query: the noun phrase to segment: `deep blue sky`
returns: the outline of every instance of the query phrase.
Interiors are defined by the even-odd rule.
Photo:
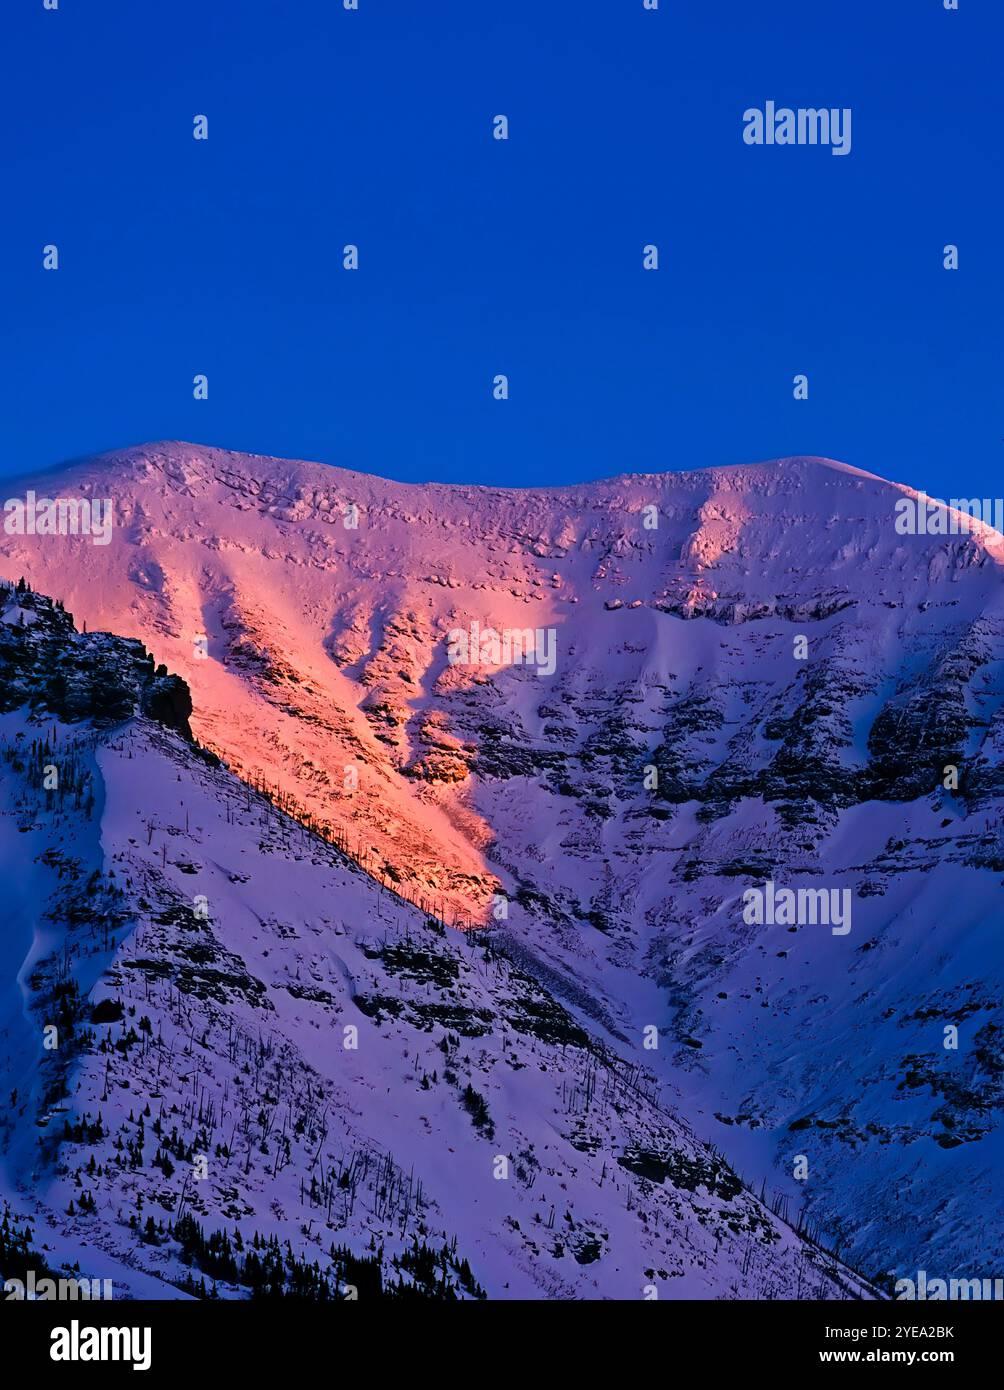
[[[1000,492],[1004,461],[1002,0],[965,0],[951,13],[937,0],[664,0],[654,14],[638,0],[363,0],[353,13],[334,0],[65,0],[51,13],[38,0],[7,1],[0,16],[0,119],[2,123],[0,470],[10,473],[121,445],[174,436],[254,452],[313,458],[398,478],[524,484],[761,459],[791,453],[827,454],[942,495]],[[743,110],[771,99],[785,105],[852,107],[853,150],[842,159],[821,148],[748,148],[741,139]],[[62,268],[42,272],[41,247],[58,243]],[[360,271],[341,269],[343,243],[360,245]],[[641,248],[658,242],[660,271],[642,271]],[[961,270],[942,269],[942,246],[960,245]],[[509,374],[510,400],[491,399],[494,373]],[[809,374],[810,400],[792,400],[794,373]],[[209,401],[192,400],[194,373],[209,374]],[[192,140],[193,115],[209,116],[209,142]],[[510,118],[508,143],[491,138],[497,112]]]

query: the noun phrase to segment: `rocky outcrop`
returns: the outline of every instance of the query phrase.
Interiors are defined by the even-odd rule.
[[[72,724],[86,719],[99,726],[117,724],[138,712],[192,739],[189,721],[193,707],[188,686],[179,676],[169,674],[165,666],[155,667],[153,657],[141,641],[100,633],[80,633],[59,601],[34,592],[23,583],[0,590],[0,711],[7,712],[25,705],[35,716],[51,716]]]

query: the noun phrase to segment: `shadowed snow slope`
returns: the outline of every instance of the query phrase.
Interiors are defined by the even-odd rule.
[[[606,1297],[870,1297],[867,1286],[749,1193],[719,1154],[658,1100],[658,1080],[611,1050],[480,933],[461,934],[419,913],[192,744],[160,705],[161,720],[144,713],[148,665],[134,642],[74,632],[65,615],[37,593],[2,594],[0,635],[0,861],[8,890],[8,920],[0,945],[0,1089],[12,1099],[0,1122],[1,1194],[33,1229],[33,1247],[52,1269],[77,1263],[83,1278],[112,1279],[118,1296],[171,1296],[215,1286],[224,1297],[277,1288],[299,1296]],[[135,680],[135,708],[108,711],[104,693],[120,663],[122,691]],[[44,682],[51,669],[67,672],[65,684]],[[69,694],[75,719],[57,717]]]

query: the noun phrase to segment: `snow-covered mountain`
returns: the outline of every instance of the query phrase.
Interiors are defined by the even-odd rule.
[[[60,599],[87,627],[141,640],[168,670],[142,662],[132,715],[89,751],[95,870],[131,881],[115,946],[90,944],[79,994],[121,999],[194,1056],[205,1017],[217,1017],[200,1067],[187,1056],[170,1101],[191,1129],[209,1085],[212,1121],[250,1084],[269,1086],[222,1029],[258,1038],[257,1009],[268,1013],[282,1076],[300,1098],[276,1097],[266,1147],[282,1115],[306,1152],[381,1154],[409,1176],[405,1245],[416,1228],[415,1183],[429,1196],[429,1240],[450,1240],[490,1296],[635,1296],[651,1280],[661,1293],[806,1296],[799,1261],[819,1256],[758,1203],[748,1208],[780,1231],[767,1274],[748,1233],[704,1237],[710,1186],[689,1165],[718,1150],[799,1225],[807,1221],[866,1275],[993,1272],[1004,1238],[985,1213],[1001,1205],[1001,884],[1004,871],[1004,538],[982,526],[901,534],[896,508],[917,493],[836,463],[809,458],[535,491],[404,485],[321,466],[162,443],[8,485],[9,497],[111,499],[115,524],[107,545],[87,536],[4,534],[0,573]],[[237,1137],[228,1149],[233,1212],[284,1238],[311,1220],[294,1200],[304,1162],[289,1158],[293,1194],[264,1180],[260,1154],[239,1184]],[[851,928],[749,920],[743,894],[765,883],[850,894]],[[168,1247],[138,1245],[127,1223],[137,1192],[106,1183],[108,1249],[150,1270]],[[84,1048],[70,1097],[93,1114],[109,1084]],[[188,976],[184,949],[203,940],[241,987]],[[14,973],[24,1012],[30,957],[54,946],[35,926]],[[466,1085],[483,1096],[497,1142],[485,1139],[462,1106]],[[148,1077],[151,1041],[135,1024],[139,1040],[112,1059]],[[490,927],[477,943],[424,925],[429,918]],[[190,1183],[185,1197],[208,1228],[225,1217]],[[508,1155],[532,1180],[492,1178],[492,1154]],[[322,1122],[302,1096],[339,1085]],[[457,1191],[485,1152],[487,1189]],[[177,921],[156,893],[153,882],[180,894]],[[360,1026],[360,1051],[343,1051],[339,1029]],[[94,718],[52,706],[53,717],[89,728]],[[15,854],[47,849],[15,828]],[[359,1252],[350,1217],[333,1240]],[[524,1036],[512,1020],[560,1019]],[[226,765],[214,766],[186,738],[188,729]],[[329,1245],[326,1206],[310,1228]],[[185,925],[199,897],[209,915]],[[313,825],[342,849],[321,849]],[[286,1225],[265,1221],[276,1200]]]
[[[192,742],[183,683],[156,669],[139,642],[75,632],[68,614],[45,597],[23,588],[0,593],[0,753],[3,763],[0,850],[9,908],[0,953],[0,1088],[11,1099],[0,1123],[8,1233],[30,1223],[33,1248],[52,1271],[64,1267],[145,1298],[208,1289],[235,1296],[267,1285],[310,1296],[543,1297],[859,1297],[869,1288],[743,1187],[724,1159],[659,1102],[657,1080],[589,1034],[553,996],[477,932],[462,935],[396,896]]]

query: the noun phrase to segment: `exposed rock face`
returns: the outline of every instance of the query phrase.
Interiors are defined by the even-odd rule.
[[[141,692],[141,709],[144,714],[162,724],[177,731],[187,738],[192,738],[189,722],[193,709],[190,689],[180,677],[166,673],[157,675]]]
[[[60,604],[20,583],[0,589],[0,711],[10,711],[26,704],[35,714],[47,714],[71,724],[87,719],[98,726],[119,723],[139,711],[192,739],[188,721],[193,707],[187,683],[161,666],[155,670],[153,658],[139,640],[122,638],[106,633],[77,633],[71,616]]]

